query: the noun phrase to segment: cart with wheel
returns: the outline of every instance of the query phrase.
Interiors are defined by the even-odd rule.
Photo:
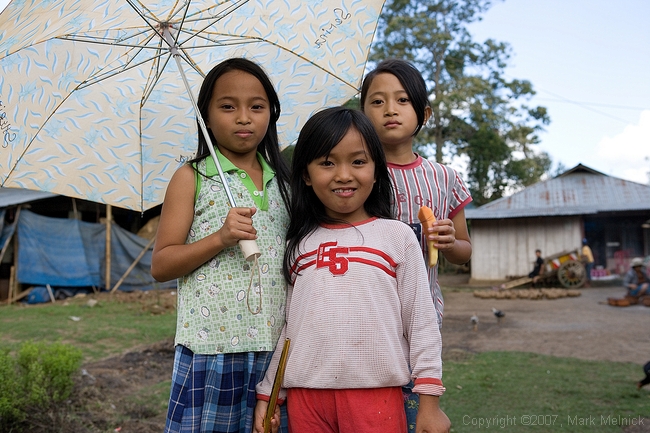
[[[554,255],[545,259],[544,267],[545,271],[543,278],[551,280],[555,277],[564,288],[578,288],[583,286],[587,280],[587,275],[585,266],[580,260],[580,254],[579,250],[572,250]]]
[[[566,251],[544,258],[540,280],[545,284],[553,284],[558,282],[565,288],[570,289],[582,287],[586,283],[587,279],[586,269],[584,265],[580,260],[580,255],[579,250]],[[532,278],[526,277],[513,280],[501,285],[500,289],[509,289],[533,282]]]

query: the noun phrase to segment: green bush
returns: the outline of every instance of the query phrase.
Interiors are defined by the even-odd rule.
[[[49,344],[42,342],[24,342],[13,356],[8,349],[0,350],[0,431],[19,431],[32,421],[41,424],[48,418],[53,419],[55,424],[62,410],[59,406],[69,397],[74,387],[73,374],[78,371],[81,365],[82,355],[80,350],[72,346],[60,343]]]
[[[20,383],[16,371],[15,359],[10,356],[8,349],[3,349],[0,353],[0,431],[6,421],[15,420],[21,421],[25,415],[16,403],[22,394],[20,390]]]

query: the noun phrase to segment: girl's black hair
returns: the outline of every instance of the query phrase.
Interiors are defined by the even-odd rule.
[[[399,59],[387,59],[379,63],[376,68],[366,75],[363,81],[360,96],[360,104],[362,112],[369,88],[373,80],[378,74],[385,73],[392,74],[397,78],[404,88],[409,98],[417,116],[418,126],[412,136],[417,135],[425,121],[425,108],[429,106],[428,93],[425,82],[420,72],[412,64],[407,61]]]
[[[251,74],[259,80],[265,91],[270,104],[270,118],[267,131],[261,142],[257,145],[257,150],[275,171],[283,200],[287,209],[290,198],[288,190],[289,175],[289,169],[280,152],[277,131],[277,121],[281,113],[279,98],[269,77],[259,65],[245,58],[230,58],[218,64],[209,71],[202,84],[197,101],[198,108],[203,119],[208,119],[210,103],[213,95],[213,89],[217,81],[223,74],[233,71],[241,71]],[[198,148],[194,159],[190,160],[190,164],[200,161],[210,154],[207,142],[202,132],[197,118],[198,136]],[[213,144],[218,145],[217,141],[212,131],[208,129],[209,136]]]
[[[340,107],[331,107],[323,110],[315,114],[306,122],[299,135],[293,154],[290,184],[291,193],[290,210],[290,222],[286,236],[287,242],[284,258],[283,272],[287,282],[291,282],[291,269],[292,261],[297,255],[300,242],[322,224],[349,223],[328,217],[323,204],[316,195],[312,187],[305,183],[304,177],[307,173],[307,166],[315,159],[328,156],[333,148],[337,145],[351,128],[356,129],[364,140],[370,156],[375,164],[375,182],[372,190],[363,207],[370,216],[382,218],[393,219],[392,204],[393,190],[383,149],[378,136],[370,120],[361,111]]]

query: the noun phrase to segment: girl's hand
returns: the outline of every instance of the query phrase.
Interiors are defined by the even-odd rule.
[[[472,251],[471,243],[463,210],[462,209],[450,219],[442,219],[435,222],[429,233],[427,233],[427,239],[433,241],[436,247],[444,256],[446,260],[453,264],[460,265],[467,263],[470,259]]]
[[[254,415],[254,422],[253,429],[254,433],[264,433],[264,425],[263,425],[269,402],[262,400],[258,400],[255,408]],[[274,415],[271,421],[271,429],[272,433],[277,433],[279,429],[280,423],[280,409],[279,405],[276,405]]]
[[[452,249],[456,241],[456,232],[453,221],[450,219],[444,219],[440,220],[437,220],[428,234],[427,238],[434,241],[436,248],[441,251]]]
[[[237,207],[229,210],[223,225],[217,232],[224,247],[235,246],[239,240],[252,240],[256,239],[256,231],[252,224],[253,223],[252,216],[256,213],[256,208],[245,208]]]
[[[447,416],[439,407],[439,398],[434,396],[420,394],[420,404],[416,418],[416,433],[449,433],[451,426],[451,422]]]

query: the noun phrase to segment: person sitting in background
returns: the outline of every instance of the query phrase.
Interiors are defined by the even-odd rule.
[[[650,295],[648,291],[650,284],[650,279],[643,265],[643,259],[639,257],[632,259],[629,269],[624,278],[624,284],[628,291],[628,295],[637,298],[639,298],[647,294]]]
[[[544,261],[541,257],[541,251],[539,248],[535,251],[536,257],[534,264],[534,269],[530,272],[528,276],[533,279],[532,286],[534,287],[538,280],[541,278],[542,268]]]

